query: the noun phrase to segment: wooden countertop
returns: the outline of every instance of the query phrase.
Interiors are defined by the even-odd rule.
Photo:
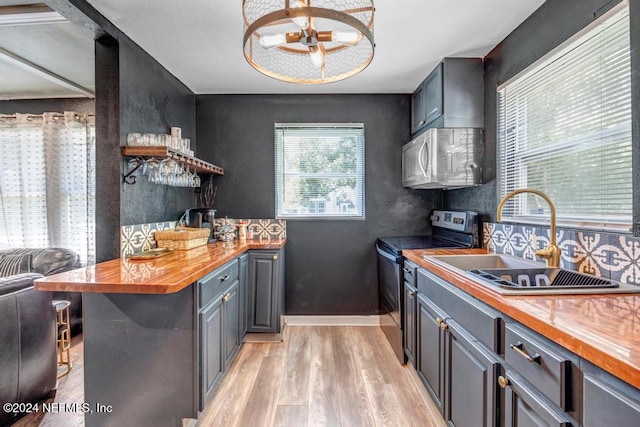
[[[461,271],[424,258],[423,255],[449,255],[487,252],[483,249],[471,250],[403,250],[403,256],[530,328],[636,387],[640,389],[640,294],[632,295],[561,295],[515,296],[501,295],[478,283],[472,277]]]
[[[277,239],[267,241],[249,240],[244,243],[236,241],[227,243],[219,242],[185,251],[180,251],[152,260],[130,260],[126,258],[115,259],[90,266],[42,278],[35,281],[35,288],[39,290],[54,291],[148,294],[166,294],[178,292],[215,269],[250,249],[279,249],[285,245],[287,239]]]

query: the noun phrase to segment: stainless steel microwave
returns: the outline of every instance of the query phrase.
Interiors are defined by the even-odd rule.
[[[482,165],[484,149],[483,128],[432,128],[421,134],[402,147],[402,186],[416,189],[453,189],[474,186],[482,184]]]

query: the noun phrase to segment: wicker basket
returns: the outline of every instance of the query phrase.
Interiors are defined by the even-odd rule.
[[[154,234],[158,249],[159,248],[167,248],[177,250],[186,250],[202,246],[207,244],[210,234],[210,228],[179,228],[181,229],[176,229],[156,231]]]

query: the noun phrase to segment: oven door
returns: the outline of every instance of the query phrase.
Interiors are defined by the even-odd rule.
[[[395,352],[402,363],[406,363],[403,348],[402,323],[402,288],[403,278],[401,274],[401,270],[403,258],[387,252],[378,245],[376,245],[378,258],[379,298],[380,320],[380,325]]]

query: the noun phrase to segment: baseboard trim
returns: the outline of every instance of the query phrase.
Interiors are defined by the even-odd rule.
[[[286,315],[286,323],[290,326],[379,326],[379,315]]]

